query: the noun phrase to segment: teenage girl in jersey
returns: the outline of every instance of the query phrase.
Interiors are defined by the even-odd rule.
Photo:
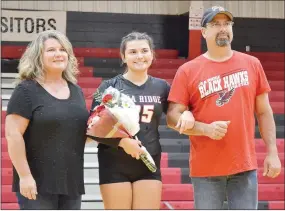
[[[126,67],[125,73],[103,82],[98,89],[102,92],[110,86],[115,88],[135,99],[135,104],[140,106],[140,130],[137,135],[138,140],[128,138],[96,139],[99,143],[98,147],[99,177],[100,187],[105,209],[160,209],[162,187],[160,166],[161,154],[161,146],[159,140],[159,136],[158,127],[162,113],[166,113],[168,105],[167,100],[170,87],[165,80],[153,77],[148,74],[148,70],[152,63],[154,58],[154,46],[151,37],[144,33],[133,32],[122,38],[120,49],[121,56],[123,63]],[[157,171],[152,173],[138,157],[143,151],[140,147],[140,143],[146,148],[153,158],[157,167]],[[91,110],[99,103],[94,100]]]

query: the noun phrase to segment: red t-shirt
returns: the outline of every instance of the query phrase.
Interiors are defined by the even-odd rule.
[[[196,177],[229,175],[248,170],[257,169],[257,164],[254,139],[255,127],[255,120],[254,116],[256,96],[270,91],[270,87],[261,64],[257,58],[249,55],[234,51],[233,56],[228,60],[224,62],[215,62],[208,59],[202,55],[182,65],[178,70],[173,81],[168,100],[177,103],[185,105],[189,107],[195,118],[195,120],[206,123],[210,123],[214,121],[231,121],[228,127],[227,133],[223,139],[219,140],[214,140],[204,136],[190,136],[190,158],[189,162],[190,170],[190,176]]]

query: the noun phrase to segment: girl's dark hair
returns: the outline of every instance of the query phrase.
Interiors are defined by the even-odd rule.
[[[132,32],[122,38],[120,46],[120,54],[124,56],[125,56],[125,54],[126,46],[129,41],[140,40],[146,40],[148,42],[150,49],[153,53],[153,57],[155,58],[154,46],[153,39],[146,33],[134,32]],[[126,66],[122,60],[122,66],[126,68]]]

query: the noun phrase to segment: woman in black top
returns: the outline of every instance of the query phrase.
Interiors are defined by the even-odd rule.
[[[72,47],[66,36],[59,32],[49,30],[38,34],[37,38],[29,44],[21,59],[18,67],[19,71],[18,84],[15,89],[8,104],[6,122],[6,137],[8,144],[8,151],[13,164],[14,173],[12,187],[17,196],[20,209],[80,209],[81,205],[81,196],[84,192],[83,163],[85,140],[86,142],[86,125],[89,114],[86,108],[84,97],[81,89],[76,85],[77,61],[73,53]]]
[[[114,87],[135,100],[135,104],[140,107],[140,130],[137,136],[140,141],[131,138],[96,139],[99,143],[98,147],[99,177],[100,187],[105,209],[159,209],[161,197],[162,188],[160,167],[161,151],[158,128],[162,112],[166,113],[168,105],[167,100],[170,87],[166,81],[148,75],[148,69],[152,63],[154,56],[154,52],[153,41],[147,34],[143,33],[133,32],[124,37],[122,40],[120,51],[123,62],[126,66],[126,72],[102,83],[98,89],[101,93],[110,86]],[[139,155],[144,152],[140,149],[139,142],[145,147],[152,156],[158,168],[156,172],[152,173],[139,158]],[[92,104],[92,109],[100,103],[94,100]]]

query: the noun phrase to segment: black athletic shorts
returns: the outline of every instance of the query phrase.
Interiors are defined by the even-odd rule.
[[[157,167],[157,171],[153,173],[146,167],[142,160],[138,160],[134,158],[129,155],[120,147],[118,149],[114,148],[108,148],[102,147],[98,149],[99,174],[99,184],[105,184],[123,182],[130,182],[132,183],[139,180],[157,180],[161,181],[161,174],[160,167],[161,153],[154,156],[152,156]]]

